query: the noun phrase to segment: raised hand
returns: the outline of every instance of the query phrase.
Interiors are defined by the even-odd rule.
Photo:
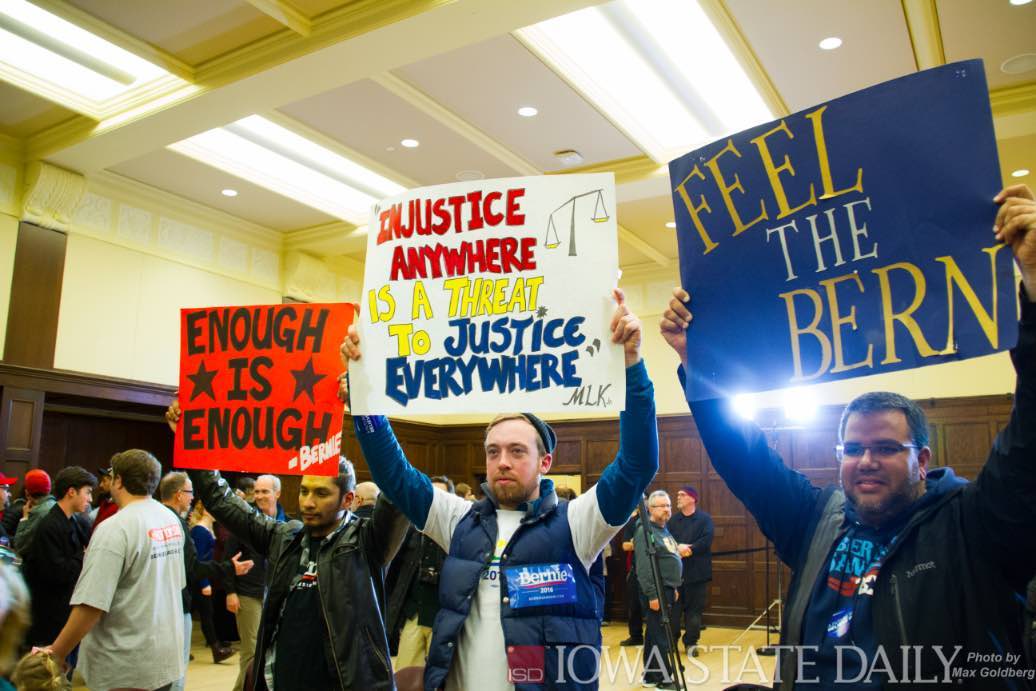
[[[625,296],[623,291],[616,288],[613,292],[613,296],[617,304],[610,326],[612,343],[622,343],[624,350],[626,367],[630,367],[640,361],[640,348],[642,340],[642,330],[640,320],[629,309],[625,302]]]
[[[685,304],[691,299],[689,295],[682,287],[676,287],[660,322],[660,332],[664,339],[678,354],[685,368],[687,367],[686,332],[693,317]]]

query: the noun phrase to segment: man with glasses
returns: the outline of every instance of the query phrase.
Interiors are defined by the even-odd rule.
[[[983,470],[973,484],[957,477],[949,467],[932,468],[927,419],[918,405],[901,395],[880,392],[864,394],[845,407],[838,430],[839,485],[822,488],[786,466],[756,424],[738,420],[724,400],[696,401],[690,407],[713,466],[755,518],[781,558],[793,571],[782,628],[782,644],[801,647],[778,660],[782,688],[811,681],[815,687],[849,686],[863,689],[904,682],[961,683],[960,688],[1030,688],[1032,670],[1021,669],[1022,596],[1026,584],[1036,570],[1036,350],[1036,202],[1028,187],[1016,186],[1001,191],[994,200],[1001,206],[994,225],[995,240],[1011,247],[1022,276],[1019,338],[1011,356],[1018,377],[1011,419],[995,440]],[[690,324],[689,295],[678,287],[660,323],[663,336],[681,357],[680,380],[687,376],[686,330]]]
[[[658,569],[664,592],[658,592],[643,522],[637,528],[634,535],[634,556],[642,603],[646,617],[645,644],[643,650],[644,686],[671,689],[679,688],[675,682],[674,670],[670,668],[668,638],[665,632],[662,607],[668,612],[674,643],[679,637],[679,624],[675,616],[674,607],[682,580],[682,562],[677,542],[666,526],[672,515],[671,499],[665,491],[658,490],[651,493],[647,501],[649,519],[647,523],[656,552]]]
[[[199,561],[193,540],[189,536],[190,530],[185,520],[194,498],[193,484],[185,472],[169,472],[160,480],[158,492],[162,504],[178,516],[185,539],[183,553],[185,571],[187,582],[181,593],[184,623],[184,644],[183,651],[185,670],[189,660],[192,629],[192,597],[191,592],[193,583],[203,579],[215,579],[224,580],[232,574],[239,575],[247,574],[254,564],[249,560],[239,561],[240,551],[229,561]],[[221,645],[217,642],[212,646],[214,663],[217,663],[235,654],[232,649]],[[185,686],[185,675],[172,684],[171,691],[182,691]]]

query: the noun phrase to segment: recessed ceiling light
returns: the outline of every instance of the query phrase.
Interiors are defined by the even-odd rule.
[[[841,38],[837,37],[827,37],[819,42],[819,47],[824,50],[833,50],[839,48],[843,43]]]
[[[407,148],[415,148],[419,146],[419,141],[411,138],[401,139],[400,144]]]
[[[1009,58],[1002,63],[1000,67],[1001,71],[1008,74],[1021,74],[1036,69],[1036,53],[1023,53]]]
[[[221,191],[221,195],[228,197],[234,197],[238,196],[238,191],[230,188],[226,188]]]
[[[527,118],[536,116],[538,113],[538,109],[532,106],[523,106],[518,109],[517,113],[521,116]]]
[[[560,150],[553,153],[553,154],[564,166],[575,166],[581,164],[584,160],[582,156],[578,151],[572,150]]]
[[[462,170],[457,173],[455,177],[457,181],[471,181],[484,179],[485,175],[482,171],[471,169],[466,170]]]
[[[670,229],[674,229],[676,228],[676,224],[674,221],[670,221],[665,223],[665,227]]]
[[[1012,177],[1018,178],[1027,176],[1031,173],[1029,169],[1018,169],[1011,172]]]
[[[1031,0],[1010,0],[1010,4],[1015,6],[1019,6],[1027,4],[1033,1]]]

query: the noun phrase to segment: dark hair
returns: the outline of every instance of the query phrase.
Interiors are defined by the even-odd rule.
[[[910,430],[912,442],[919,448],[928,447],[929,439],[928,424],[926,416],[922,409],[913,401],[899,394],[888,392],[869,392],[854,399],[847,405],[842,414],[839,426],[839,442],[844,441],[844,436],[849,416],[854,413],[865,414],[876,413],[891,410],[899,410],[904,414]]]
[[[188,477],[186,473],[174,471],[166,474],[161,480],[159,484],[159,497],[160,501],[165,502],[170,500],[181,490],[185,487]]]
[[[255,483],[255,478],[248,476],[239,477],[235,484],[235,488],[247,494],[249,491],[254,491]]]
[[[137,448],[117,453],[112,460],[112,470],[113,478],[120,478],[126,491],[135,496],[149,496],[153,495],[159,483],[161,475],[161,465],[151,453]]]
[[[61,469],[56,476],[54,482],[54,497],[58,500],[63,499],[69,489],[73,489],[79,491],[82,487],[89,486],[93,488],[97,486],[97,478],[90,472],[79,466],[72,466]]]
[[[340,491],[340,497],[344,497],[348,493],[355,490],[356,482],[356,476],[353,464],[343,456],[339,459],[338,474],[335,479],[335,483],[338,487]]]
[[[445,474],[440,476],[434,476],[430,478],[432,483],[440,483],[445,485],[450,493],[455,493],[455,486],[452,480],[450,480]]]

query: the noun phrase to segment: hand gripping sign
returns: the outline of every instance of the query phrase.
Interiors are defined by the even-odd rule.
[[[686,390],[691,400],[722,397],[912,368],[984,355],[1011,348],[1016,340],[1017,295],[1010,252],[991,233],[997,207],[992,201],[1001,184],[987,88],[981,61],[967,61],[935,68],[863,90],[730,136],[670,162],[682,284],[692,296],[693,323],[686,346],[692,367]]]
[[[601,174],[484,180],[418,189],[382,202],[372,213],[365,269],[364,310],[358,324],[365,356],[350,368],[351,409],[358,414],[496,412],[520,409],[553,412],[590,408],[599,411],[621,411],[625,400],[623,348],[610,342],[611,292],[617,280],[617,240],[613,175]]]
[[[288,304],[284,305],[187,309],[181,310],[181,362],[179,395],[182,417],[175,438],[174,463],[178,468],[202,468],[258,473],[336,475],[341,447],[343,408],[337,396],[342,367],[338,349],[355,314],[352,304]]]

